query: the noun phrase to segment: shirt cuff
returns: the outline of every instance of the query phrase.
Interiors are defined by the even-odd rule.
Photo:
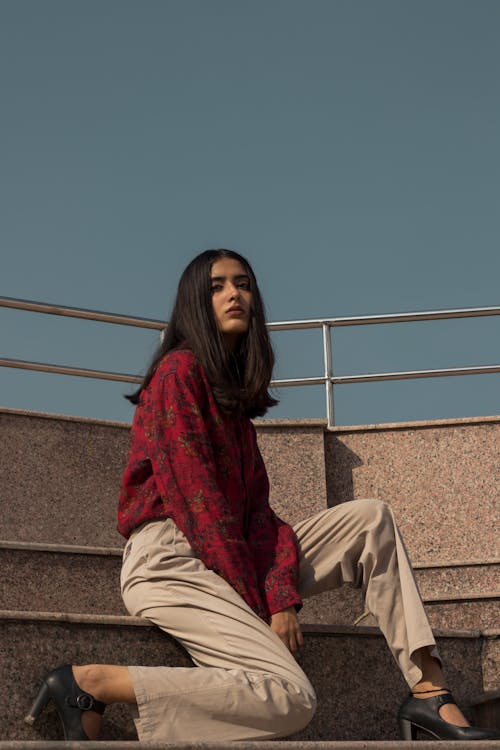
[[[268,606],[270,614],[272,615],[282,611],[292,606],[294,606],[297,612],[302,608],[303,604],[301,599],[298,594],[291,592],[289,596],[281,598],[278,600],[268,601]]]

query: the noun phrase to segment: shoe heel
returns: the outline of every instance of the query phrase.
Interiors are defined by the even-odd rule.
[[[44,681],[34,702],[29,712],[24,718],[24,722],[32,726],[45,708],[51,699],[49,687]]]
[[[402,718],[399,719],[399,724],[401,739],[405,741],[409,741],[416,740],[417,736],[417,730],[410,720]]]

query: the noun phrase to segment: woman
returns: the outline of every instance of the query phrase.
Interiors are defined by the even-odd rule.
[[[277,402],[267,393],[274,362],[257,281],[248,262],[234,251],[216,250],[201,253],[188,265],[181,278],[167,333],[139,390],[129,399],[137,405],[118,510],[118,529],[128,540],[124,553],[121,581],[123,599],[131,614],[147,618],[182,642],[198,669],[103,665],[63,666],[48,675],[27,719],[32,722],[51,699],[57,704],[67,739],[97,738],[104,705],[123,701],[138,707],[137,730],[141,741],[222,741],[283,737],[303,729],[313,716],[316,698],[311,684],[293,657],[303,642],[297,614],[303,598],[348,582],[363,589],[367,607],[375,617],[412,692],[398,713],[403,739],[411,739],[417,726],[440,738],[481,739],[500,735],[494,731],[470,727],[445,686],[441,665],[406,553],[388,505],[371,500],[342,503],[296,525],[293,530],[269,509],[267,476],[250,417],[261,416]]]

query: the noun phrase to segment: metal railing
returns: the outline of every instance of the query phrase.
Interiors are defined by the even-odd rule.
[[[500,372],[500,364],[493,365],[361,374],[357,375],[335,376],[333,370],[331,329],[338,327],[466,318],[500,315],[500,306],[361,316],[275,322],[267,324],[270,331],[300,330],[317,328],[322,330],[324,372],[323,376],[273,380],[270,386],[279,388],[299,386],[324,385],[328,428],[334,427],[334,385],[353,383],[483,374]],[[88,320],[151,329],[162,330],[167,326],[164,321],[70,307],[5,297],[0,297],[0,307],[4,307],[46,314],[51,314]],[[0,358],[0,366],[22,369],[132,383],[141,383],[142,377],[128,374],[5,358]]]

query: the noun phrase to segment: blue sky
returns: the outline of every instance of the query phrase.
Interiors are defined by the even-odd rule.
[[[180,272],[198,250],[223,246],[238,249],[254,264],[272,321],[499,304],[500,134],[500,4],[494,0],[251,0],[104,0],[2,0],[0,7],[0,165],[2,295],[167,319]],[[335,370],[339,374],[499,363],[500,317],[470,320],[346,329],[334,333]],[[151,333],[1,309],[1,356],[142,373],[157,339]],[[336,418],[342,424],[498,414],[500,374],[337,387]],[[0,369],[3,406],[129,421],[132,411],[122,395],[127,385]],[[311,376],[322,372],[321,335],[317,332],[275,334],[278,377]],[[282,403],[269,417],[323,417],[322,389],[281,390]]]

